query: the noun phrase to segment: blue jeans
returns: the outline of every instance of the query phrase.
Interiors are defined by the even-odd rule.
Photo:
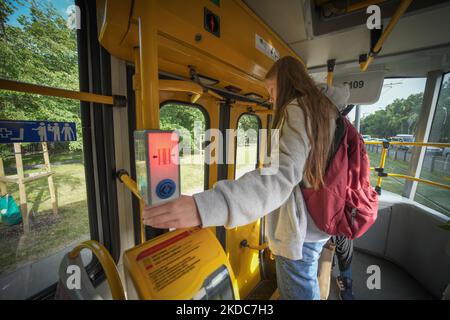
[[[318,242],[304,243],[302,251],[303,258],[300,260],[293,260],[280,256],[275,256],[277,282],[281,300],[320,300],[320,292],[317,274],[318,272],[318,261],[323,247],[327,241],[327,240]]]

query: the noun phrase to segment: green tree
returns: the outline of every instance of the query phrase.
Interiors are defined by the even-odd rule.
[[[0,77],[6,79],[74,90],[79,90],[77,49],[76,32],[67,28],[65,20],[49,2],[40,2],[29,0],[28,3],[30,11],[29,15],[22,15],[17,19],[19,26],[4,24],[4,32],[0,39]],[[6,91],[0,91],[0,119],[17,120],[34,120],[65,121],[76,122],[78,141],[58,144],[59,149],[82,150],[82,138],[79,103],[70,100]],[[10,1],[0,0],[0,18],[2,22],[8,21],[8,16],[12,14],[16,8],[12,5]]]
[[[7,22],[9,17],[17,8],[13,1],[9,0],[0,0],[0,29],[1,33],[0,34],[4,36],[5,34],[5,26]],[[22,1],[16,1],[17,5],[22,5]]]
[[[438,103],[437,105],[432,127],[429,140],[435,142],[446,143],[450,143],[450,72],[445,77],[440,92]]]
[[[372,114],[362,119],[361,124],[361,132],[375,137],[386,138],[400,134],[413,134],[415,133],[419,116],[423,98],[423,93],[411,95],[405,99],[396,99],[383,110],[379,110]]]
[[[189,132],[191,141],[191,150],[194,150],[195,146],[195,140],[194,131],[196,122],[202,132],[204,132],[206,128],[205,117],[200,109],[190,106],[181,104],[171,103],[165,105],[161,108],[160,115],[160,128],[163,130],[186,130]]]
[[[259,128],[259,121],[257,116],[248,114],[243,114],[239,119],[238,126],[238,130],[242,130],[246,131],[250,129],[257,131]]]

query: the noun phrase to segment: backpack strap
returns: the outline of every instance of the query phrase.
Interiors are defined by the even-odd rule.
[[[346,128],[344,120],[344,118],[340,112],[336,120],[336,127],[332,144],[330,151],[329,157],[328,158],[326,170],[325,172],[327,171],[331,163],[341,144],[346,132]],[[306,188],[304,181],[303,179],[299,184],[301,188]]]
[[[336,120],[336,127],[332,145],[329,156],[328,158],[326,171],[327,171],[329,166],[331,163],[341,144],[346,132],[346,127],[345,125],[343,116],[340,114]]]
[[[349,105],[340,112],[340,113],[342,116],[346,116],[351,112],[355,105],[351,104]]]

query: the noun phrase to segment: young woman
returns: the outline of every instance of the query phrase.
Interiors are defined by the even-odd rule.
[[[301,182],[307,187],[319,188],[323,183],[323,179],[334,134],[339,109],[344,107],[349,94],[346,88],[326,88],[322,90],[315,84],[300,61],[288,56],[279,59],[266,75],[266,86],[275,110],[273,128],[280,129],[278,170],[272,175],[262,175],[259,170],[251,171],[235,181],[219,181],[213,189],[191,196],[182,196],[177,200],[158,206],[145,208],[144,223],[157,228],[179,228],[197,226],[207,227],[216,226],[234,227],[248,224],[267,214],[266,221],[266,233],[270,249],[276,258],[277,281],[281,299],[319,299],[320,295],[317,277],[318,261],[323,246],[330,236],[317,228],[307,212],[299,185]]]

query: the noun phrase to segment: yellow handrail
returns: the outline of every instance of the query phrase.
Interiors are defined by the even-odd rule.
[[[10,80],[0,79],[0,89],[12,91],[43,95],[70,99],[81,101],[110,105],[114,105],[114,97],[101,95],[85,92],[81,92],[69,90],[50,87],[38,85],[15,81]]]
[[[395,177],[402,178],[413,181],[415,181],[427,184],[438,187],[443,188],[447,190],[450,190],[450,186],[448,185],[443,184],[420,178],[416,178],[411,176],[401,174],[387,173],[387,176],[391,177]]]
[[[360,67],[361,71],[366,71],[374,59],[376,54],[380,51],[384,43],[401,17],[406,11],[412,2],[412,0],[402,0],[399,6],[394,14],[391,19],[388,25],[377,42],[368,55],[367,60],[363,62],[361,62]]]
[[[450,191],[450,185],[443,184],[424,179],[414,177],[402,174],[390,173],[385,173],[384,169],[388,153],[388,149],[390,145],[406,146],[423,147],[432,147],[445,148],[450,147],[450,143],[436,143],[414,142],[408,142],[370,141],[364,141],[366,145],[382,145],[383,147],[382,152],[380,158],[380,163],[378,168],[371,167],[370,169],[371,171],[375,170],[379,171],[377,181],[376,188],[377,192],[381,192],[381,186],[383,177],[394,177],[406,179],[406,180],[415,181],[442,188]]]
[[[407,142],[387,141],[390,145],[407,146],[426,147],[434,147],[443,148],[450,147],[450,143],[435,143],[429,142],[431,143],[419,142]],[[383,145],[383,141],[365,141],[365,144],[370,145]]]
[[[92,251],[99,261],[104,271],[114,300],[126,300],[125,294],[119,274],[116,266],[113,259],[107,249],[103,245],[96,241],[92,240],[89,240],[82,243],[77,246],[69,253],[69,257],[73,259],[77,258],[82,250],[86,248]]]

